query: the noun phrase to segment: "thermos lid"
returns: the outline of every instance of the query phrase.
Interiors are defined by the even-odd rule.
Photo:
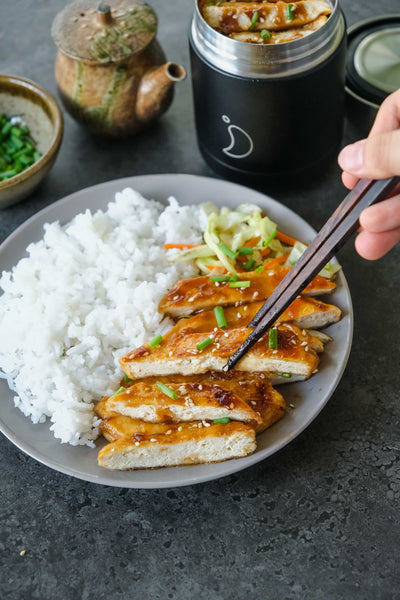
[[[348,58],[346,84],[348,92],[357,96],[360,101],[378,107],[388,94],[400,88],[400,15],[388,15],[369,19],[356,24],[348,29]]]
[[[103,3],[99,0],[76,0],[64,8],[54,19],[51,32],[54,40],[61,51],[72,58],[91,63],[109,63],[121,61],[144,49],[154,38],[157,32],[157,16],[154,10],[142,0],[107,0]]]

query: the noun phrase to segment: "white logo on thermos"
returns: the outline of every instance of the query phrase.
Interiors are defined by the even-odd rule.
[[[225,123],[229,124],[228,130],[230,137],[230,143],[227,147],[222,150],[227,156],[234,158],[244,158],[248,156],[252,153],[254,146],[253,141],[249,134],[241,128],[239,126],[230,124],[231,122],[230,118],[226,115],[222,115],[222,119]],[[240,154],[236,154],[231,152],[234,148],[236,141],[234,131],[237,131],[244,135],[247,140],[249,144],[249,149],[245,152]]]

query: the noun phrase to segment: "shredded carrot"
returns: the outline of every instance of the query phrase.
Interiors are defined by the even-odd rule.
[[[297,241],[297,240],[288,235],[278,231],[275,237],[276,237],[276,239],[288,245],[293,246]]]
[[[279,257],[278,257],[271,260],[263,265],[263,269],[268,269],[277,265],[282,264],[285,262],[286,262],[288,255],[284,255]]]
[[[260,249],[259,251],[262,258],[266,258],[270,253],[272,251],[268,248],[263,248],[265,249]]]
[[[219,266],[205,265],[204,266],[211,271],[214,271],[214,269],[216,274],[217,272],[222,275],[223,274],[224,274],[228,271],[224,268],[226,267]]]
[[[252,247],[256,245],[259,241],[260,240],[260,236],[249,239],[242,247]]]
[[[200,246],[200,244],[165,244],[164,247],[165,250],[174,249],[188,249]]]

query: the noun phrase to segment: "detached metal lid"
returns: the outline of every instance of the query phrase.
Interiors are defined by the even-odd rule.
[[[400,87],[400,15],[388,15],[369,19],[354,25],[348,31],[348,59],[346,85],[351,92],[367,103],[377,106],[392,92]]]
[[[154,38],[157,32],[157,16],[154,10],[142,0],[108,0],[104,2],[93,0],[76,0],[64,8],[55,18],[52,27],[52,37],[61,51],[72,58],[91,63],[108,63],[121,61],[144,49]]]

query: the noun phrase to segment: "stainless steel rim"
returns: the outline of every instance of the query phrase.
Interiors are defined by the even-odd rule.
[[[301,39],[286,43],[271,45],[260,45],[237,41],[221,34],[207,24],[200,12],[197,0],[194,0],[195,7],[190,29],[191,40],[196,50],[201,57],[217,68],[233,75],[254,79],[287,77],[305,72],[317,66],[335,52],[345,34],[345,22],[337,0],[330,0],[333,10],[326,23],[320,29]]]

